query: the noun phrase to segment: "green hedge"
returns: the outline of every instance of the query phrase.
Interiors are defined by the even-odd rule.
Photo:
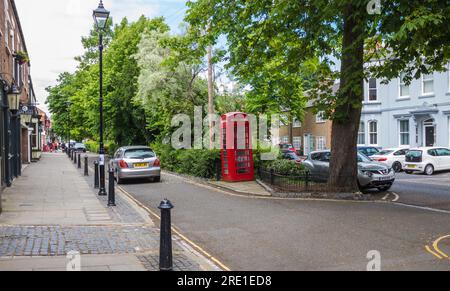
[[[99,153],[99,148],[100,150],[99,143],[100,142],[88,140],[84,143],[88,151],[94,153]],[[106,142],[105,143],[105,148],[106,154],[111,155],[113,155],[115,152],[119,147],[118,145],[113,142],[109,141],[108,141]]]
[[[155,151],[161,161],[162,169],[182,174],[205,178],[214,178],[216,173],[216,161],[221,161],[220,150],[174,150],[170,145],[163,145],[158,143],[152,145],[153,150]],[[305,172],[305,167],[287,160],[280,159],[273,161],[261,161],[260,158],[262,152],[270,152],[267,150],[254,150],[255,173],[259,168],[268,169],[266,170],[274,169],[275,173],[282,175],[297,176]]]
[[[294,163],[294,162],[287,160],[280,159],[266,164],[264,168],[267,170],[271,170],[273,169],[275,173],[280,175],[287,176],[302,176],[307,170],[303,165]]]
[[[163,168],[169,171],[205,178],[211,178],[215,177],[216,169],[216,163],[220,158],[220,150],[174,150],[170,146],[158,144],[154,144],[152,147],[161,161],[161,164]]]

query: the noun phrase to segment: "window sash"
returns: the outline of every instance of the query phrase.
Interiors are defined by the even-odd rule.
[[[400,127],[399,131],[400,137],[400,145],[409,145],[410,143],[410,125],[409,120],[402,120],[401,119],[399,128]]]
[[[318,114],[317,112],[316,119],[316,123],[324,123],[326,121],[324,117],[325,112],[324,114],[324,112],[319,112]]]
[[[424,74],[422,78],[422,90],[423,94],[429,94],[434,93],[434,78],[433,74],[429,74],[429,75]]]
[[[361,122],[360,125],[358,133],[358,144],[361,145],[365,144],[365,126],[364,122]]]
[[[377,80],[373,78],[371,79],[369,79],[369,84],[368,89],[369,87],[369,92],[368,100],[371,101],[377,101],[378,99],[378,93]]]
[[[371,145],[377,145],[378,143],[378,123],[376,122],[370,122],[369,125],[369,141]]]
[[[405,76],[407,74],[401,72],[399,80],[400,88],[400,97],[409,97],[410,95],[410,86],[406,84],[405,80],[404,82]]]
[[[302,138],[300,137],[293,137],[293,147],[298,150],[299,149],[301,149],[302,145]]]

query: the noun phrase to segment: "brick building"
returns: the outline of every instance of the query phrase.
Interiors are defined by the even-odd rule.
[[[323,118],[323,113],[319,112],[318,114],[314,114],[314,109],[311,104],[308,108],[305,109],[305,113],[303,121],[296,119],[281,125],[280,130],[280,139],[281,143],[291,143],[300,155],[308,155],[311,151],[330,149],[331,147],[332,121]],[[283,119],[287,121],[287,118]]]
[[[22,163],[29,163],[31,160],[31,138],[33,131],[32,116],[38,114],[34,107],[36,103],[30,75],[30,62],[28,56],[28,52],[17,9],[14,0],[0,0],[0,102],[1,106],[0,115],[0,168],[1,184],[0,189],[10,185],[14,179],[21,175],[21,171]],[[19,104],[16,99],[20,100]]]

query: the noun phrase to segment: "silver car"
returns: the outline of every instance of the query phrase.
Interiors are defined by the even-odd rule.
[[[373,161],[365,155],[358,153],[358,180],[361,190],[375,188],[381,191],[388,191],[392,186],[395,181],[395,171],[391,168],[383,164]],[[311,153],[303,164],[310,172],[313,179],[316,178],[317,180],[328,181],[330,163],[331,151],[320,151]]]
[[[161,164],[154,151],[148,147],[142,146],[131,146],[129,147],[123,147],[117,150],[113,158],[110,162],[110,166],[114,169],[116,179],[118,184],[122,184],[125,179],[145,178],[150,179],[155,182],[161,182]]]

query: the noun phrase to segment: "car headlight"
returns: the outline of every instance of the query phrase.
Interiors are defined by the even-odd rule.
[[[373,175],[373,173],[369,171],[362,171],[363,174],[369,177],[372,177]]]

